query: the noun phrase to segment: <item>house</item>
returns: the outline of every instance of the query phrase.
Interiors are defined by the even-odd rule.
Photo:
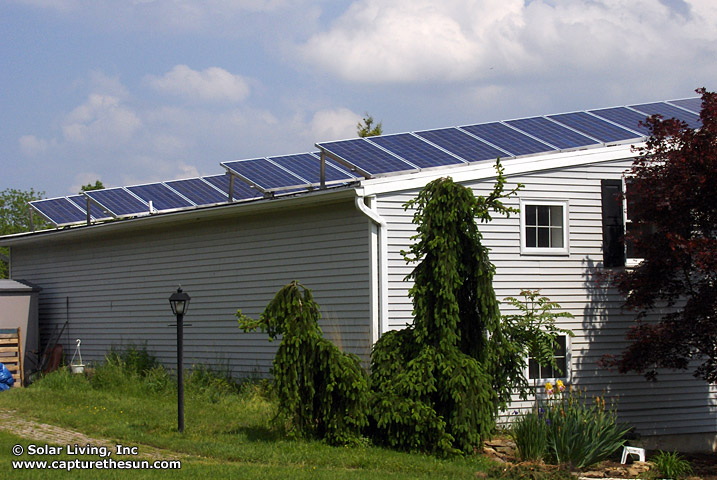
[[[619,399],[620,418],[646,437],[662,439],[660,446],[714,450],[717,438],[716,389],[684,372],[664,372],[659,383],[648,383],[640,375],[622,375],[599,368],[597,362],[604,354],[621,351],[632,316],[621,310],[622,298],[600,278],[608,268],[625,268],[625,250],[620,239],[630,216],[616,198],[635,155],[632,146],[643,143],[648,132],[639,122],[657,113],[699,126],[699,98],[660,102],[319,144],[317,152],[221,163],[228,174],[89,192],[76,196],[32,202],[33,208],[58,226],[54,229],[4,237],[0,244],[11,248],[11,276],[40,286],[39,317],[45,341],[67,324],[60,341],[68,350],[81,337],[84,359],[99,361],[112,345],[143,343],[168,366],[176,360],[175,339],[168,299],[179,283],[192,298],[185,321],[185,362],[231,369],[236,376],[267,373],[276,348],[263,334],[238,331],[235,310],[257,317],[279,288],[294,279],[311,289],[322,310],[321,328],[330,340],[367,361],[372,343],[385,331],[402,328],[413,319],[406,276],[411,270],[399,252],[408,248],[415,230],[411,213],[402,207],[429,181],[446,175],[484,195],[491,190],[495,177],[495,158],[500,157],[510,186],[520,182],[526,186],[508,202],[522,213],[480,225],[496,271],[494,286],[499,299],[518,295],[521,289],[538,289],[575,317],[560,324],[576,333],[556,355],[565,367],[564,381]],[[538,383],[553,379],[555,372],[534,367],[529,374]],[[514,408],[529,406],[516,401]]]

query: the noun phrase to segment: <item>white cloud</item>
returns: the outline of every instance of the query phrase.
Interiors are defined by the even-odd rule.
[[[89,86],[90,90],[94,93],[102,94],[112,96],[124,100],[128,99],[130,95],[128,89],[125,87],[117,76],[110,76],[99,70],[90,71]]]
[[[142,126],[142,122],[136,113],[126,106],[116,97],[94,93],[89,95],[87,101],[70,112],[62,127],[64,137],[67,142],[83,145],[100,145],[105,146],[126,144]]]
[[[346,108],[341,108],[330,110],[321,110],[316,112],[309,124],[310,134],[314,141],[325,141],[356,137],[356,125],[362,120],[361,116]]]
[[[222,68],[214,67],[201,71],[194,70],[185,65],[178,65],[161,77],[150,76],[146,79],[152,87],[160,92],[179,96],[189,99],[199,99],[204,101],[219,102],[225,101],[234,102],[239,102],[245,99],[249,94],[249,86],[247,80],[242,76],[232,74]]]
[[[178,168],[179,172],[175,175],[175,179],[195,178],[200,176],[199,170],[196,166],[183,163],[180,163]]]
[[[311,63],[346,80],[365,83],[439,83],[489,81],[570,74],[570,70],[603,72],[607,69],[638,69],[648,64],[654,65],[657,57],[668,70],[672,61],[699,58],[713,58],[717,39],[717,8],[711,0],[687,0],[687,8],[676,8],[651,0],[535,0],[531,2],[511,0],[358,0],[326,30],[313,36],[298,48],[302,57]]]
[[[19,139],[20,148],[23,154],[29,157],[33,157],[45,154],[48,150],[48,141],[44,139],[39,138],[33,135],[23,135]]]

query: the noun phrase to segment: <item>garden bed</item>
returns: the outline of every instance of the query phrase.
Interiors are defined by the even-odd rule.
[[[510,438],[503,436],[498,436],[484,443],[483,453],[495,461],[506,465],[502,468],[507,477],[510,472],[525,474],[524,473],[533,471],[542,473],[547,478],[561,478],[565,470],[555,465],[551,465],[540,462],[522,462],[517,457],[515,444]],[[631,462],[624,465],[619,462],[620,452],[616,452],[615,459],[606,460],[581,471],[571,472],[580,479],[622,479],[649,478],[649,470],[653,466],[651,462]],[[704,480],[717,480],[717,453],[689,453],[681,456],[691,463],[694,471],[693,475],[686,478]],[[647,451],[647,459],[652,458],[659,451]]]

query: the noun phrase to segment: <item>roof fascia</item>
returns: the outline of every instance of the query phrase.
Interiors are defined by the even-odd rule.
[[[535,156],[527,156],[515,158],[501,159],[501,163],[505,169],[504,176],[514,176],[528,173],[574,167],[584,165],[636,158],[636,154],[633,147],[641,144],[629,145],[625,144],[601,148],[595,148]],[[396,177],[367,179],[360,182],[366,196],[423,188],[429,182],[438,178],[449,176],[455,181],[460,183],[492,178],[496,177],[495,162],[487,161],[471,164],[419,172],[404,175],[402,179]]]
[[[0,246],[14,246],[49,241],[79,239],[99,234],[122,232],[140,229],[161,227],[167,225],[200,220],[233,216],[242,216],[292,208],[297,208],[332,203],[345,199],[353,199],[356,195],[354,187],[321,190],[298,196],[288,196],[271,199],[260,199],[249,202],[236,202],[204,208],[199,208],[149,216],[145,216],[123,220],[61,229],[45,230],[37,232],[27,232],[0,237]]]

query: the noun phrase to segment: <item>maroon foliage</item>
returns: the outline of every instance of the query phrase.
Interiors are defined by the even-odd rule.
[[[636,371],[655,379],[656,368],[688,369],[697,364],[694,374],[710,383],[717,383],[717,94],[698,88],[702,97],[701,128],[694,130],[674,119],[665,120],[652,116],[647,123],[653,134],[633,165],[628,202],[631,218],[646,226],[641,237],[633,239],[645,260],[632,270],[627,270],[616,277],[618,289],[626,296],[626,307],[638,312],[636,325],[631,328],[627,337],[632,343],[613,363],[621,372]],[[647,313],[669,311],[657,322],[647,320]]]

